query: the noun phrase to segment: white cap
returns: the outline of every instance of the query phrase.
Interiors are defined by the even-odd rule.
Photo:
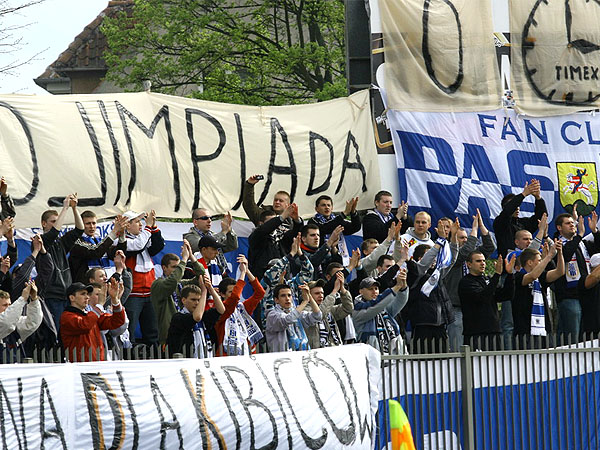
[[[139,217],[143,217],[145,214],[145,212],[138,213],[134,211],[131,210],[127,211],[122,215],[131,221]]]
[[[592,255],[590,259],[590,266],[593,268],[599,265],[600,265],[600,253],[595,253],[597,254]]]

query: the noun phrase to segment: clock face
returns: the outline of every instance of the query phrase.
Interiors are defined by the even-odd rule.
[[[536,0],[524,26],[522,34],[521,51],[524,73],[532,89],[539,98],[552,104],[588,107],[600,97],[600,27],[597,20],[600,16],[600,0]]]

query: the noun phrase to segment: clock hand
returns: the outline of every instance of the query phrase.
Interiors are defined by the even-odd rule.
[[[600,50],[600,46],[584,39],[579,39],[571,42],[569,42],[568,46],[575,49],[584,54],[587,54],[596,51]]]

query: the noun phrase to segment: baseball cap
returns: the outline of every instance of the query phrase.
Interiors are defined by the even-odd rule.
[[[360,282],[359,289],[368,288],[372,287],[374,285],[380,286],[380,283],[372,277],[367,277]]]
[[[214,237],[209,235],[204,235],[200,240],[197,247],[202,248],[211,247],[217,249],[224,248],[224,245],[217,242],[217,241]]]
[[[128,210],[122,215],[131,221],[139,217],[143,217],[145,214],[145,212],[143,212],[139,213],[131,210]]]
[[[312,289],[316,287],[324,287],[325,283],[326,282],[322,279],[318,279],[310,282],[308,284],[309,289]]]
[[[92,293],[94,288],[90,285],[85,285],[81,282],[77,282],[72,284],[67,288],[66,293],[67,298],[71,295],[75,294],[76,292],[84,290],[88,292],[88,293]]]

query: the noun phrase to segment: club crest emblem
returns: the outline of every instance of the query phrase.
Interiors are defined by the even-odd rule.
[[[595,163],[569,162],[559,162],[557,165],[557,175],[559,183],[560,202],[567,212],[571,213],[575,204],[577,207],[577,212],[581,215],[587,215],[596,209],[598,202],[598,183]]]

